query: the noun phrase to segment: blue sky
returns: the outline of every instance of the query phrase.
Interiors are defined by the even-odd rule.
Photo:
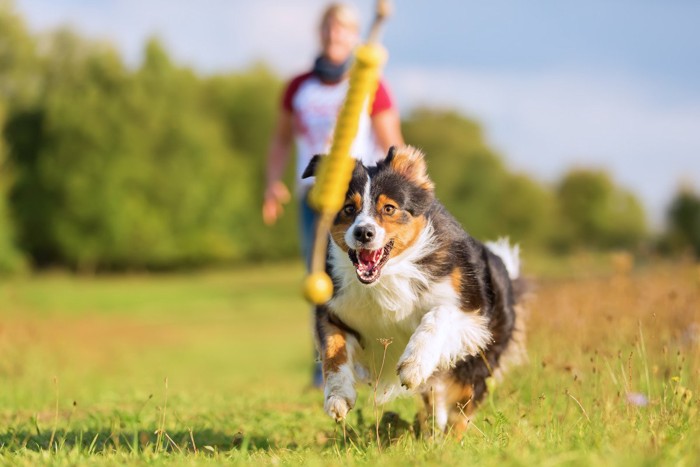
[[[700,2],[692,0],[594,0],[580,1],[464,0],[394,0],[395,13],[386,27],[385,42],[391,56],[385,73],[403,112],[419,105],[452,107],[483,122],[489,142],[500,151],[514,169],[525,171],[546,182],[553,181],[571,167],[601,167],[610,171],[617,181],[641,196],[654,223],[659,225],[666,205],[681,182],[700,187]],[[120,49],[129,63],[138,63],[145,38],[156,34],[172,54],[180,62],[206,73],[236,70],[263,60],[284,76],[304,70],[316,54],[316,18],[326,2],[318,0],[187,0],[14,0],[34,31],[43,31],[67,23],[85,35],[106,39]],[[367,24],[374,2],[363,0],[355,2]]]

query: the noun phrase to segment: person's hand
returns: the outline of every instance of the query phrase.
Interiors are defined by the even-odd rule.
[[[280,181],[278,181],[268,185],[264,195],[264,200],[262,212],[264,223],[269,226],[274,224],[283,211],[283,204],[289,202],[290,198],[290,194],[286,186]]]

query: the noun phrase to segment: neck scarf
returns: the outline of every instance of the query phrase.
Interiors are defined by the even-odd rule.
[[[351,60],[350,58],[341,64],[336,64],[327,59],[325,56],[321,55],[315,61],[312,72],[322,81],[328,83],[336,83],[342,80],[345,75],[350,68]]]

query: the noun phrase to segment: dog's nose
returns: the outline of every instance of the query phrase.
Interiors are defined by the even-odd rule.
[[[365,243],[370,241],[374,238],[375,234],[375,230],[373,226],[369,225],[363,225],[355,228],[353,233],[354,237],[357,241]]]

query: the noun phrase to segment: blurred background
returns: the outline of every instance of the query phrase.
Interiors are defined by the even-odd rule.
[[[0,427],[0,463],[32,465],[61,457],[71,464],[160,459],[161,451],[184,456],[208,449],[245,461],[300,464],[309,456],[325,466],[329,459],[373,461],[376,410],[369,387],[364,387],[347,427],[361,439],[339,452],[340,429],[323,414],[321,393],[308,391],[313,363],[309,306],[302,299],[296,200],[273,228],[264,226],[261,213],[267,155],[285,81],[310,68],[318,51],[317,22],[325,0],[0,0]],[[395,1],[395,12],[386,25],[384,41],[390,55],[384,74],[399,107],[405,141],[424,149],[439,198],[471,234],[483,240],[508,235],[522,246],[525,273],[536,285],[528,326],[530,364],[514,370],[479,412],[476,431],[447,458],[444,443],[436,444],[434,464],[463,464],[466,452],[476,460],[540,465],[544,459],[587,465],[602,463],[696,465],[700,384],[700,42],[700,2],[681,0],[591,0],[584,2],[496,0]],[[389,408],[408,424],[417,412],[416,400],[402,399]],[[400,443],[395,458],[431,461]],[[354,2],[368,26],[374,1]],[[292,163],[285,180],[292,187]]]
[[[266,155],[285,80],[309,67],[317,52],[317,22],[324,0],[174,2],[167,0],[0,0],[0,268],[4,273],[54,267],[89,273],[103,271],[167,270],[298,258],[295,204],[273,229],[263,225],[260,214]],[[580,251],[628,250],[641,255],[700,254],[700,191],[700,3],[684,1],[593,1],[570,4],[556,2],[476,1],[397,2],[383,39],[391,55],[385,73],[400,108],[405,141],[425,149],[439,197],[471,234],[483,239],[508,234],[527,251],[559,256]],[[373,1],[356,1],[365,25],[370,23]]]

